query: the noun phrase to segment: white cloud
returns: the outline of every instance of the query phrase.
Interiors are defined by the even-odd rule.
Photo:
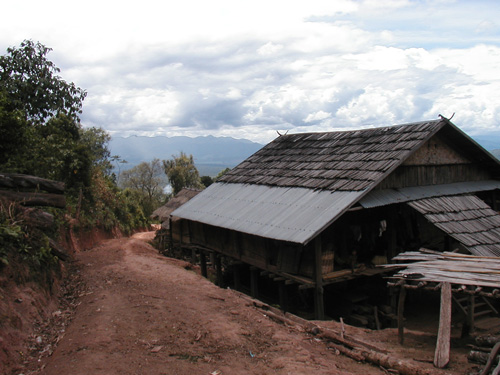
[[[412,95],[404,89],[389,90],[378,87],[368,86],[361,95],[353,99],[347,104],[338,109],[336,115],[340,121],[361,125],[366,124],[385,124],[389,125],[404,121],[403,118],[411,118],[414,110]]]
[[[331,113],[326,112],[322,111],[318,111],[314,113],[310,113],[304,120],[304,122],[308,123],[315,122],[327,119],[331,117]]]
[[[225,135],[267,142],[277,135],[276,131],[317,131],[423,120],[456,112],[454,122],[471,132],[499,131],[500,85],[498,70],[500,63],[500,6],[487,0],[474,1],[349,0],[271,1],[236,2],[231,0],[164,2],[145,0],[139,3],[130,1],[89,1],[77,4],[60,0],[11,2],[3,8],[8,15],[0,25],[0,47],[16,46],[25,38],[38,40],[55,50],[49,56],[62,70],[62,77],[88,90],[82,121],[86,126],[101,126],[114,134]]]

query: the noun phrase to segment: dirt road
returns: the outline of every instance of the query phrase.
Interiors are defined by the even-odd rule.
[[[90,250],[77,253],[72,281],[64,289],[67,295],[61,301],[60,309],[52,313],[52,320],[41,325],[42,331],[33,335],[28,355],[24,361],[24,370],[19,369],[12,374],[77,375],[105,375],[121,374],[175,375],[304,374],[333,375],[348,374],[387,374],[392,372],[372,365],[359,363],[342,355],[337,351],[328,348],[328,344],[302,330],[275,322],[253,304],[249,298],[232,290],[219,288],[193,270],[191,264],[162,256],[146,242],[154,237],[154,232],[137,234],[131,238],[109,240]],[[466,360],[467,350],[454,348],[449,368],[437,372],[432,366],[436,335],[407,330],[404,346],[399,345],[395,328],[376,331],[346,326],[346,334],[382,348],[393,357],[411,361],[425,373],[442,374],[465,374],[473,368]],[[324,321],[321,326],[339,330],[339,323]]]
[[[152,239],[152,233],[141,233],[133,237],[106,241],[93,249],[77,254],[82,283],[78,305],[71,322],[65,329],[54,352],[50,356],[42,357],[40,369],[35,373],[48,375],[109,374],[222,374],[380,374],[385,373],[373,366],[359,364],[328,349],[324,343],[303,332],[298,332],[271,320],[234,291],[219,288],[193,271],[185,270],[186,263],[162,256],[144,240]]]

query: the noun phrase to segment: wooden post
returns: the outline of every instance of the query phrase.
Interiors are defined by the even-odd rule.
[[[172,252],[173,250],[173,223],[172,218],[173,217],[169,216],[169,244],[170,248],[169,251]]]
[[[251,296],[254,298],[258,298],[259,295],[258,290],[258,283],[259,271],[257,268],[253,267],[251,267]]]
[[[236,290],[240,290],[241,288],[241,280],[240,267],[242,267],[238,264],[233,264],[233,273],[234,289]]]
[[[396,228],[397,222],[397,214],[394,208],[389,208],[389,219],[387,222],[388,249],[387,254],[387,262],[391,263],[392,258],[397,255],[397,232]]]
[[[451,284],[445,281],[441,286],[441,296],[440,315],[438,335],[434,359],[434,366],[438,368],[444,368],[449,363],[450,357],[450,346],[451,324],[451,313],[452,297]]]
[[[322,256],[321,237],[317,236],[315,239],[315,252],[314,263],[315,285],[314,299],[315,307],[315,318],[318,320],[324,320],[324,292],[323,288],[322,267]]]
[[[468,335],[474,330],[475,321],[474,323],[475,305],[475,295],[471,294],[468,298],[467,317],[467,325],[469,332],[467,332],[467,336]]]
[[[214,268],[215,268],[216,259],[215,261],[216,256],[214,252],[211,252],[210,255],[210,261],[212,270]]]
[[[279,290],[279,303],[281,308],[285,313],[287,310],[287,294],[286,285],[284,280],[278,281],[279,285],[278,284]]]
[[[183,227],[184,219],[183,221],[182,219],[178,221],[180,230],[179,228],[180,244],[180,248],[182,251],[183,237]]]
[[[221,260],[222,256],[221,255],[217,255],[215,258],[216,266],[216,285],[220,286],[218,287],[223,287],[222,270],[222,264]]]
[[[400,287],[399,299],[398,304],[398,332],[399,342],[402,346],[404,343],[404,309],[406,293],[406,289],[403,283]]]
[[[196,264],[197,262],[196,250],[193,248],[192,247],[191,256],[191,262],[192,264]]]
[[[200,252],[200,259],[201,271],[201,275],[206,278],[207,278],[208,275],[207,270],[206,254],[205,253],[202,249]]]

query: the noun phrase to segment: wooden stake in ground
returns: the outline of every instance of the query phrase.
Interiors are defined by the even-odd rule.
[[[400,286],[400,291],[398,305],[398,334],[399,342],[402,346],[404,343],[404,310],[406,291],[404,284],[404,283]]]
[[[443,368],[449,363],[450,355],[450,345],[451,323],[451,306],[452,300],[451,283],[442,283],[441,288],[441,297],[440,314],[439,327],[436,347],[434,361],[434,367]]]

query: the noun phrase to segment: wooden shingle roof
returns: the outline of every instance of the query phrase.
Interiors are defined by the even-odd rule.
[[[353,131],[296,134],[280,136],[223,176],[219,182],[251,184],[284,187],[300,187],[312,189],[336,191],[362,191],[372,186],[400,164],[423,143],[449,122],[445,120],[435,120],[404,125]]]
[[[163,222],[169,218],[172,212],[187,202],[198,194],[199,194],[201,190],[185,188],[183,188],[180,192],[173,197],[164,205],[160,207],[153,212],[150,217],[153,219],[158,219]]]
[[[473,195],[458,195],[452,196],[434,197],[408,202],[409,205],[424,215],[426,219],[451,236],[461,243],[473,254],[479,256],[500,256],[500,215],[488,206],[485,202]]]

